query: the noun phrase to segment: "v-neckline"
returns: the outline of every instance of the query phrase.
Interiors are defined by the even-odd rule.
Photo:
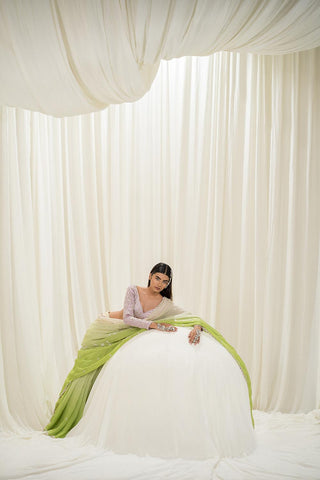
[[[138,287],[135,285],[136,290],[137,292],[139,303],[141,307],[141,309],[143,313],[144,314],[145,314],[154,310],[163,302],[164,298],[163,296],[161,300],[153,309],[152,309],[145,311],[143,309],[140,298]]]

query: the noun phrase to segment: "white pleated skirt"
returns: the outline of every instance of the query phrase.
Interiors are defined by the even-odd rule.
[[[199,345],[190,345],[188,341],[189,328],[181,327],[174,333],[147,330],[130,340],[115,353],[108,363],[103,366],[88,398],[82,419],[68,434],[67,437],[77,437],[82,444],[92,444],[120,454],[131,454],[169,458],[202,459],[218,457],[233,457],[248,454],[255,448],[255,438],[251,418],[247,384],[237,363],[225,348],[207,333],[203,331]]]

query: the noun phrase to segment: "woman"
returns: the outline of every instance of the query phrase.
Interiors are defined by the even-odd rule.
[[[150,271],[147,289],[133,285],[127,288],[123,310],[100,315],[87,331],[73,369],[69,374],[63,387],[52,418],[46,429],[50,435],[61,437],[74,437],[81,443],[92,443],[118,453],[130,453],[168,458],[181,458],[200,459],[225,456],[238,456],[251,452],[255,444],[253,427],[250,379],[244,363],[235,351],[218,332],[200,318],[189,314],[172,302],[172,270],[167,264],[159,263]]]
[[[113,312],[107,312],[110,318],[114,318],[123,319],[126,324],[142,328],[153,329],[175,332],[177,328],[167,323],[158,323],[142,319],[148,317],[150,313],[163,302],[165,297],[172,300],[172,271],[170,267],[162,262],[153,267],[149,275],[148,284],[147,288],[132,286],[128,287],[124,302],[124,310]],[[189,335],[189,343],[199,343],[200,339],[200,333],[202,329],[201,325],[195,325]],[[171,302],[167,302],[166,306],[170,305],[170,310],[166,309],[167,313],[173,316],[183,313],[190,315],[182,309]],[[141,315],[138,319],[135,315]],[[106,316],[104,313],[102,316]]]

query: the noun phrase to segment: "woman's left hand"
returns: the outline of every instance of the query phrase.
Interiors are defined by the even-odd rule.
[[[201,326],[199,325],[195,325],[188,335],[190,344],[197,344],[200,342]]]

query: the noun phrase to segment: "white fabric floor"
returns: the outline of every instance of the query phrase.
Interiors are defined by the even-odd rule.
[[[149,457],[140,457],[133,455],[119,455],[91,446],[78,446],[75,438],[57,439],[46,436],[41,432],[27,431],[17,435],[2,433],[0,437],[1,466],[0,480],[23,479],[51,480],[56,479],[71,480],[124,480],[128,479],[141,480],[226,480],[279,479],[320,480],[320,410],[315,410],[307,414],[285,414],[254,411],[256,426],[257,448],[250,456],[234,459],[213,459],[202,461],[190,461],[178,459],[171,460]]]

